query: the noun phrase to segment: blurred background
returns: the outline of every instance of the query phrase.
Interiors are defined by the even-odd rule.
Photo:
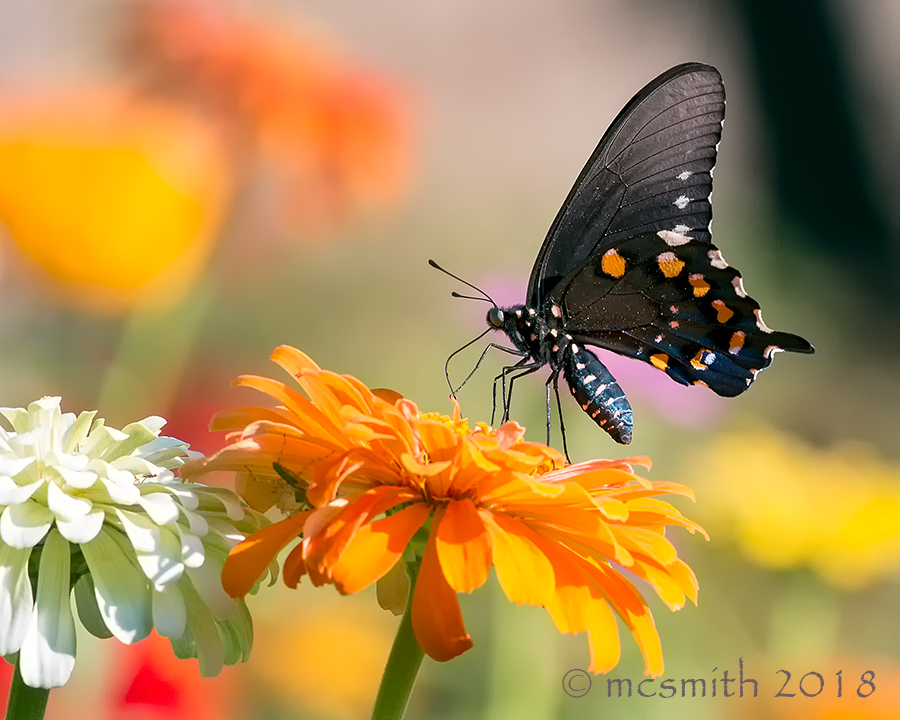
[[[213,411],[262,400],[229,385],[238,373],[277,374],[267,355],[280,343],[300,347],[324,367],[399,391],[429,411],[451,411],[443,369],[446,356],[483,330],[485,305],[449,297],[460,286],[427,266],[429,257],[508,304],[522,302],[531,265],[550,222],[603,131],[630,97],[664,69],[690,59],[716,65],[725,77],[729,108],[715,176],[715,239],[774,328],[804,335],[818,348],[816,356],[780,356],[747,395],[726,401],[701,388],[682,388],[648,365],[602,354],[633,403],[637,428],[630,448],[617,447],[571,402],[564,400],[572,460],[646,453],[654,459],[652,477],[693,486],[699,500],[679,507],[708,527],[712,541],[677,533],[672,536],[701,582],[700,605],[672,614],[652,600],[676,697],[636,697],[643,662],[627,632],[616,677],[635,681],[633,698],[608,697],[604,677],[580,700],[563,694],[562,675],[588,664],[586,639],[559,636],[543,610],[510,606],[494,582],[460,602],[476,648],[446,666],[426,660],[410,708],[409,717],[478,718],[871,718],[900,718],[900,508],[899,251],[900,5],[889,2],[732,0],[579,0],[496,2],[453,1],[356,3],[314,0],[174,2],[121,0],[4,0],[0,10],[0,405],[23,406],[42,395],[59,394],[70,412],[96,408],[115,427],[154,413],[170,419],[166,431],[209,453],[222,445],[205,427]],[[280,584],[250,600],[258,636],[250,662],[204,682],[158,638],[127,647],[80,635],[79,659],[70,685],[52,693],[47,717],[146,718],[365,718],[369,712],[397,620],[377,608],[373,592],[343,599],[329,588],[289,591]],[[518,384],[512,413],[536,441],[545,438],[543,376]],[[504,359],[492,354],[459,396],[465,416],[489,421],[491,381]],[[722,672],[737,676],[739,659],[759,685],[759,697],[723,697]],[[450,375],[458,382],[471,370],[481,350],[476,346],[454,359]],[[681,678],[706,678],[707,697],[681,697]],[[873,671],[875,694],[859,698],[860,676]]]

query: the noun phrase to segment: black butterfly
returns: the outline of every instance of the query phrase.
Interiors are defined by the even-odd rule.
[[[633,411],[615,379],[586,344],[634,357],[654,365],[682,385],[705,385],[721,396],[737,396],[749,387],[759,371],[769,366],[776,351],[812,353],[815,349],[801,336],[770,330],[761,319],[760,307],[743,289],[740,272],[728,265],[710,239],[712,175],[725,112],[724,84],[718,70],[705,64],[689,63],[671,68],[644,87],[623,109],[598,144],[557,215],[538,254],[529,280],[526,304],[507,308],[493,307],[487,314],[489,329],[504,331],[522,360],[502,371],[504,416],[507,420],[513,381],[549,364],[552,372],[547,381],[549,429],[549,395],[551,382],[559,404],[558,379],[561,372],[582,409],[617,442],[627,444],[632,439]]]

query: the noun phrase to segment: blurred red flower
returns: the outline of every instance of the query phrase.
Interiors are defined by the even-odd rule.
[[[111,665],[113,672],[108,699],[107,717],[113,720],[221,720],[231,717],[241,717],[239,675],[227,669],[215,678],[201,678],[196,662],[186,662],[175,657],[168,642],[154,633],[144,641],[131,646],[115,645]]]

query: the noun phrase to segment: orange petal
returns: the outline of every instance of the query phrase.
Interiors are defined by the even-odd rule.
[[[359,529],[340,557],[332,566],[332,578],[339,591],[344,594],[352,594],[367,587],[378,580],[390,571],[402,555],[412,537],[427,519],[432,509],[423,503],[417,503],[394,514],[376,521]]]
[[[281,550],[302,532],[309,510],[289,517],[253,533],[231,551],[224,564],[222,575],[223,587],[230,596],[240,598],[246,595],[263,575],[269,565]]]
[[[492,559],[499,580],[509,600],[520,605],[525,604],[544,606],[552,595],[554,584],[554,573],[551,564],[532,538],[535,533],[523,523],[514,519],[482,509],[479,513],[490,534],[492,550]]]
[[[320,438],[327,438],[338,447],[346,447],[347,443],[335,422],[310,400],[299,392],[275,380],[251,375],[238,376],[233,385],[253,388],[268,395],[284,405],[291,412],[297,416],[295,423],[298,427],[302,427],[305,434]]]
[[[292,589],[296,588],[300,580],[306,572],[306,567],[303,555],[303,544],[298,544],[289,554],[285,559],[283,566],[282,575],[284,583]]]
[[[470,592],[484,584],[487,579],[491,565],[491,547],[490,536],[482,521],[474,504],[468,499],[450,501],[445,510],[437,513],[435,519],[437,553],[444,576],[455,592]]]
[[[392,405],[395,405],[397,401],[403,399],[402,395],[393,390],[385,388],[372,388],[372,393],[377,397]]]
[[[441,569],[436,547],[436,531],[432,529],[415,585],[412,607],[412,624],[417,639],[424,652],[436,661],[443,662],[453,659],[473,646],[473,642],[466,631],[456,594],[447,582]]]
[[[305,555],[308,565],[314,566],[318,571],[329,575],[331,567],[337,564],[356,534],[371,520],[397,505],[411,500],[415,497],[408,489],[389,486],[380,486],[346,498],[342,498],[336,503],[342,503],[343,507],[335,514],[333,507],[323,507],[316,510],[307,529],[305,540],[307,548]],[[319,518],[327,518],[323,524],[319,525]]]
[[[588,630],[588,638],[590,653],[590,664],[588,669],[595,674],[609,672],[618,664],[621,654],[621,643],[618,626],[615,616],[606,601],[602,598],[594,598],[590,604],[590,618]]]
[[[281,345],[274,350],[270,358],[293,376],[306,372],[321,370],[320,367],[307,355],[301,351],[288,345]]]

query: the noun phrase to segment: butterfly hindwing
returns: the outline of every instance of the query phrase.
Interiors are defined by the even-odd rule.
[[[768,367],[776,351],[813,352],[808,342],[793,334],[771,331],[763,322],[759,304],[745,293],[740,273],[726,263],[719,250],[711,244],[665,231],[634,236],[601,254],[560,282],[551,297],[561,306],[566,329],[577,340],[649,362],[681,384],[704,384],[720,395],[735,396],[748,388],[759,370]]]
[[[725,110],[724,85],[716,68],[692,62],[672,68],[642,89],[626,106],[601,139],[555,219],[537,257],[528,286],[528,307],[540,307],[558,282],[600,250],[615,246],[619,241],[633,235],[664,230],[686,234],[704,243],[710,240],[712,173]]]

